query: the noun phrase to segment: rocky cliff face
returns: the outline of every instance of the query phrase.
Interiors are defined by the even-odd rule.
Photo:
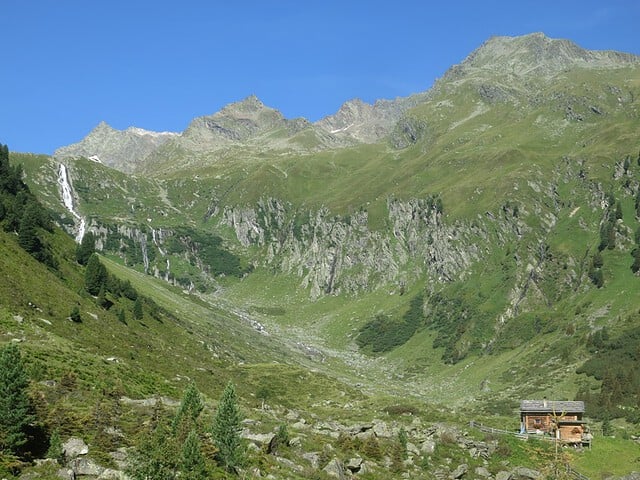
[[[296,212],[293,206],[276,199],[263,199],[254,207],[225,207],[220,222],[234,229],[238,240],[244,247],[257,246],[264,248],[267,253],[265,262],[300,277],[302,286],[310,289],[311,296],[316,298],[324,294],[352,294],[390,284],[400,285],[426,272],[435,281],[448,281],[459,278],[472,263],[482,254],[483,246],[479,241],[481,232],[461,222],[447,224],[443,219],[441,207],[437,199],[430,199],[403,201],[390,199],[387,204],[389,232],[374,231],[369,228],[367,211],[362,210],[347,216],[334,216],[326,208],[302,214]]]

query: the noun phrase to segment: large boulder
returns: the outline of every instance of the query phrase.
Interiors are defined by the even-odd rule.
[[[478,477],[489,478],[491,477],[491,473],[488,470],[488,469],[482,466],[475,468],[475,473]]]
[[[542,474],[535,470],[523,467],[518,467],[512,471],[512,480],[537,480],[542,479]]]
[[[111,469],[108,468],[103,470],[103,472],[98,476],[98,480],[128,480],[127,475],[123,471]]]
[[[346,470],[344,465],[338,458],[333,458],[322,470],[330,476],[340,479],[338,480],[345,480],[347,477]]]
[[[372,430],[375,435],[379,438],[390,438],[394,436],[392,429],[386,423],[379,420],[374,420]]]
[[[436,446],[436,445],[435,441],[431,439],[426,439],[420,446],[420,451],[424,454],[425,454],[429,455],[434,453]]]
[[[87,476],[98,477],[104,472],[105,468],[97,464],[96,462],[89,458],[83,457],[79,457],[69,462],[69,466],[72,468],[76,476]]]
[[[81,455],[86,455],[89,451],[89,447],[81,438],[72,437],[62,444],[63,453],[68,460],[76,458]]]
[[[360,457],[355,457],[350,459],[349,459],[345,465],[346,469],[350,471],[352,473],[357,473],[361,471],[363,463],[363,459]]]
[[[461,478],[467,473],[469,468],[467,464],[461,464],[452,472],[450,477],[453,479],[457,479],[456,480]]]
[[[501,471],[496,474],[495,480],[512,480],[512,474],[509,472],[505,471]]]

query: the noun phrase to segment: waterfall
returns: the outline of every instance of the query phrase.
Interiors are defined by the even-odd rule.
[[[159,252],[162,256],[166,256],[166,255],[162,248],[161,248],[156,235],[156,230],[152,228],[151,230],[152,234],[152,238],[153,242],[157,248]]]
[[[81,242],[85,232],[85,219],[79,215],[79,213],[74,208],[73,193],[66,166],[62,162],[59,166],[58,176],[58,180],[61,190],[63,203],[66,208],[79,223],[78,228],[78,232],[75,238],[76,242],[80,243]]]
[[[144,272],[148,274],[149,272],[149,261],[147,247],[147,243],[146,234],[144,234],[144,236],[140,238],[140,242],[141,250],[143,256]]]

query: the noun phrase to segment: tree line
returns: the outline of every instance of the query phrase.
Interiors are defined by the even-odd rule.
[[[9,161],[9,150],[7,145],[0,144],[0,225],[4,231],[17,233],[19,245],[32,256],[52,269],[56,269],[58,265],[46,237],[46,232],[52,233],[53,229],[53,223],[50,214],[36,199],[22,179],[23,173],[21,165],[11,165]]]

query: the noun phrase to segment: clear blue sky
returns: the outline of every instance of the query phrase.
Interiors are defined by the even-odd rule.
[[[314,121],[337,111],[344,101],[356,97],[371,102],[426,90],[452,65],[461,61],[491,35],[519,35],[539,31],[555,38],[568,38],[584,48],[617,50],[640,54],[640,0],[439,1],[377,0],[307,1],[123,0],[0,0],[0,143],[8,144],[12,151],[52,153],[57,147],[77,142],[102,120],[119,129],[135,126],[158,131],[182,131],[194,117],[214,113],[227,104],[255,93],[266,105],[279,109],[287,118],[302,116]]]

